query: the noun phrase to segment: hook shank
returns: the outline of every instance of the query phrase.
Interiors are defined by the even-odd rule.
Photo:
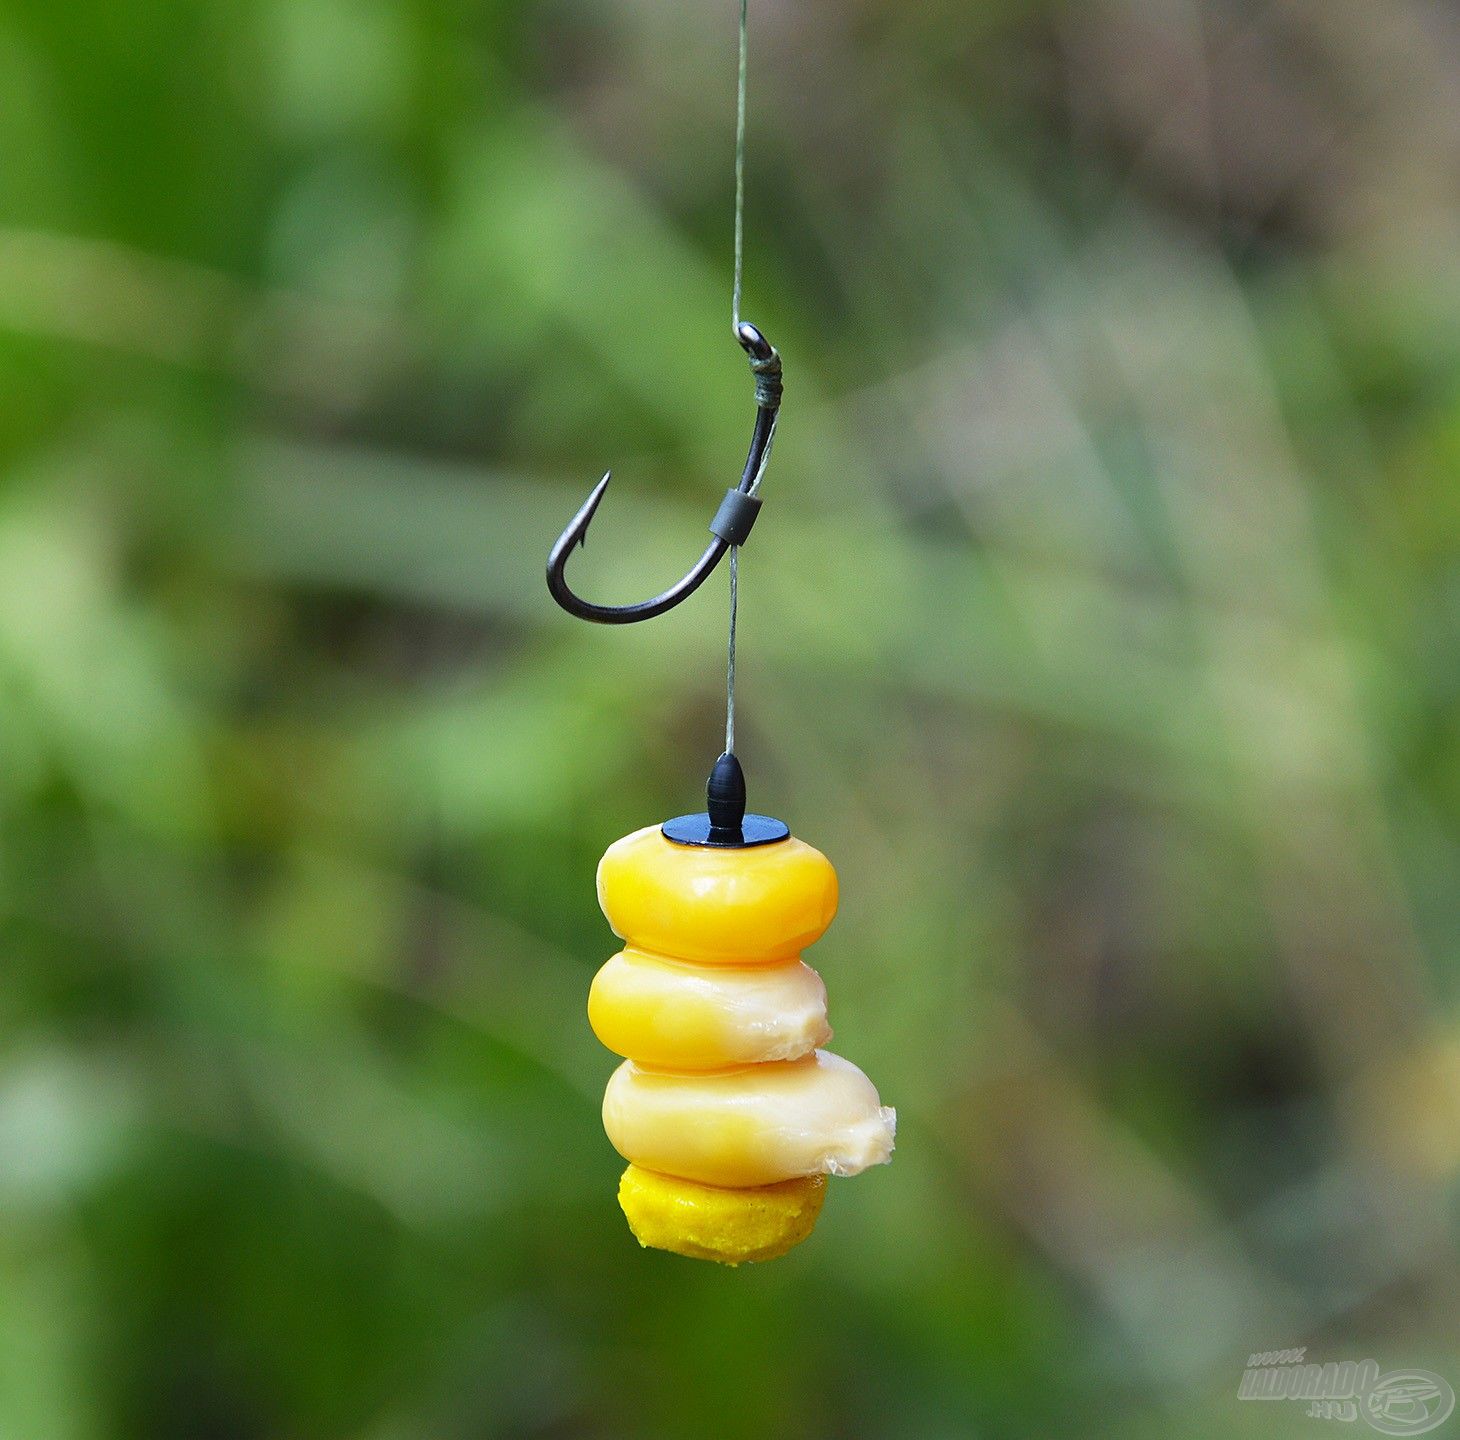
[[[782,394],[782,365],[777,352],[754,325],[742,323],[736,327],[736,337],[745,350],[756,380],[757,413],[745,467],[739,484],[731,490],[727,501],[738,493],[748,499],[733,503],[733,525],[722,524],[723,507],[712,527],[718,532],[693,567],[674,585],[648,600],[625,606],[605,606],[584,600],[571,589],[564,572],[573,548],[584,544],[589,527],[609,484],[612,472],[606,473],[550,549],[546,573],[548,589],[557,603],[571,614],[596,623],[625,624],[651,619],[672,609],[694,592],[717,566],[732,542],[740,543],[749,530],[758,501],[752,495],[762,475],[773,437]]]

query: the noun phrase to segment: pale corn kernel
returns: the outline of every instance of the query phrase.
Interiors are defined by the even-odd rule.
[[[814,1174],[850,1175],[891,1158],[895,1131],[895,1112],[882,1106],[872,1082],[852,1063],[823,1050],[798,1060],[766,1063],[704,1073],[656,1070],[626,1060],[611,1077],[603,1101],[603,1122],[609,1139],[624,1158],[641,1167],[718,1186],[757,1186]]]
[[[800,961],[756,966],[701,965],[648,955],[629,948],[610,959],[595,976],[587,1008],[591,1025],[601,1042],[616,1053],[652,1065],[693,1070],[798,1058],[830,1040],[825,987],[816,972]]]

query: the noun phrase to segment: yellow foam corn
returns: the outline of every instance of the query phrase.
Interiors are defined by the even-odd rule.
[[[601,969],[590,992],[589,1019],[603,1043],[625,1058],[604,1094],[604,1126],[611,1141],[628,1162],[619,1199],[636,1237],[645,1245],[732,1264],[780,1255],[810,1234],[820,1210],[826,1175],[850,1175],[891,1158],[896,1118],[858,1067],[821,1048],[830,1037],[824,986],[800,956],[830,925],[838,900],[835,871],[820,852],[793,837],[760,846],[714,848],[676,844],[651,826],[613,844],[598,867],[598,893],[604,913],[627,946]]]

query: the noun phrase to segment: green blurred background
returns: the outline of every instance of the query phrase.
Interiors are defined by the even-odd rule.
[[[776,1265],[731,1271],[640,1251],[623,1226],[597,1100],[614,1062],[585,1024],[587,985],[614,944],[594,902],[593,865],[614,837],[697,805],[723,707],[724,572],[670,618],[625,630],[581,625],[548,601],[545,550],[605,466],[620,474],[573,575],[594,598],[636,600],[681,573],[745,452],[752,385],[729,329],[734,0],[5,0],[0,25],[0,1425],[2,1440],[452,1440],[456,1437],[1223,1437],[1324,1434],[1299,1405],[1237,1401],[1247,1355],[1275,1347],[1460,1376],[1455,1229],[1460,1153],[1460,646],[1460,31],[1453,8],[1410,0],[817,1],[753,4],[746,310],[786,356],[787,404],[761,522],[741,570],[740,745],[755,802],[832,856],[843,882],[841,918],[816,951],[839,1041],[901,1113],[896,1163],[834,1190],[813,1241]]]

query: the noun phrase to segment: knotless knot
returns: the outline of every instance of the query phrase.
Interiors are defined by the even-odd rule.
[[[765,358],[749,357],[749,366],[755,378],[755,399],[758,407],[771,409],[779,408],[783,394],[783,375],[781,358],[773,348],[771,354]]]

